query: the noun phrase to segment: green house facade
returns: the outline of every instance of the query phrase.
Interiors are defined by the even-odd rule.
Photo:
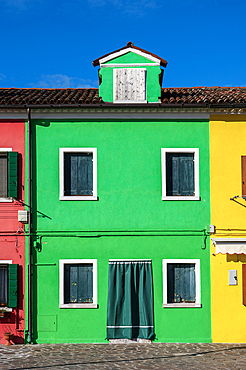
[[[26,147],[30,154],[31,184],[30,188],[26,169],[26,187],[31,193],[31,249],[26,245],[26,262],[31,257],[31,292],[26,289],[26,339],[31,330],[32,343],[76,343],[127,340],[166,342],[211,342],[210,317],[210,274],[208,228],[210,220],[209,167],[209,125],[208,114],[203,111],[173,109],[162,102],[162,79],[166,61],[128,42],[127,46],[94,61],[94,66],[99,66],[99,89],[40,90],[39,106],[33,105],[29,119],[31,138]],[[70,94],[61,104],[64,94]],[[50,93],[48,98],[42,95]]]

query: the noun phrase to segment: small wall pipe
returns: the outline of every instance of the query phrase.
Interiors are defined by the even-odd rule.
[[[31,291],[32,287],[31,270],[31,247],[32,249],[31,240],[31,113],[30,108],[27,108],[28,128],[28,205],[29,211],[28,224],[29,234],[28,238],[29,252],[28,278],[28,341],[30,345],[32,341],[32,298]]]

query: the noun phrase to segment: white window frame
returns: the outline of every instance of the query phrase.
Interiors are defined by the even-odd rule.
[[[119,69],[123,69],[123,70],[127,69],[131,69],[132,68],[128,68],[124,67],[126,68],[114,68],[113,71],[113,102],[121,104],[121,103],[126,104],[126,103],[133,104],[138,104],[147,103],[147,81],[146,68],[134,68],[137,69],[141,69],[145,71],[145,100],[116,100],[116,71]]]
[[[63,260],[59,260],[59,308],[96,308],[98,307],[97,302],[97,259],[61,259]],[[64,301],[64,265],[67,264],[93,264],[93,303],[73,303],[65,304]]]
[[[161,152],[162,174],[162,200],[169,200],[173,201],[178,200],[200,200],[199,189],[199,148],[161,148]],[[166,181],[166,154],[168,154],[169,153],[185,153],[183,154],[189,153],[194,154],[194,191],[195,195],[193,196],[167,196]]]
[[[5,265],[14,263],[11,261],[13,260],[0,260],[0,265]],[[6,312],[12,312],[13,310],[14,309],[7,306],[5,307],[0,307]]]
[[[13,202],[13,199],[8,197],[4,198],[6,197],[0,197],[0,203],[6,203],[10,202],[9,203]],[[0,148],[0,152],[4,153],[11,152],[12,152],[12,148]]]
[[[60,172],[59,170],[60,186],[60,195],[59,199],[62,200],[97,200],[97,148],[59,148],[59,166]],[[93,195],[91,196],[65,196],[64,193],[64,153],[92,153],[93,155]]]
[[[201,284],[200,263],[200,259],[164,259],[162,260],[163,268],[163,307],[201,307]],[[170,263],[177,264],[195,264],[195,273],[196,295],[196,302],[194,303],[181,302],[177,303],[168,303],[167,298],[167,264],[172,264]]]

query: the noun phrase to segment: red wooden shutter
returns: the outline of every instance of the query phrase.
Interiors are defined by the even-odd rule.
[[[242,289],[243,305],[245,305],[246,307],[246,264],[242,264]]]
[[[241,156],[241,171],[242,175],[241,173],[242,179],[242,197],[245,197],[246,199],[246,156]]]

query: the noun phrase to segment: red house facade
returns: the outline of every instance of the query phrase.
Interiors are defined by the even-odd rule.
[[[25,323],[25,303],[24,299],[25,283],[25,240],[24,233],[26,220],[25,203],[25,120],[5,120],[1,119],[0,122],[0,343],[4,343],[3,333],[10,331],[14,334],[13,341],[16,343],[23,343]]]

